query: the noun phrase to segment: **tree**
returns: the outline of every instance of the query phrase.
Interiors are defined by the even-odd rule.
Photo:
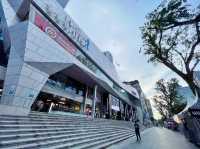
[[[182,111],[185,107],[187,102],[183,102],[184,97],[180,95],[179,94],[177,88],[178,90],[179,83],[178,85],[178,80],[174,78],[173,78],[169,81],[165,81],[164,79],[160,79],[160,80],[156,82],[156,88],[155,88],[158,94],[153,97],[154,103],[155,103],[155,107],[161,115],[163,119],[165,119],[169,118]]]
[[[178,75],[188,84],[192,91],[194,95],[200,97],[200,88],[195,83],[194,76],[194,72],[199,64],[200,61],[196,55],[200,50],[200,6],[192,7],[187,0],[165,0],[153,11],[146,16],[147,20],[143,27],[141,27],[143,43],[143,51],[146,56],[147,54],[149,58],[148,61],[150,62],[157,63],[161,63],[163,64],[173,71]]]

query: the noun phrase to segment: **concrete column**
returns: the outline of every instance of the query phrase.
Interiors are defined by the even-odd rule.
[[[106,100],[107,102],[106,107],[107,105],[106,109],[107,111],[105,112],[109,112],[109,95],[107,99]]]
[[[108,114],[109,117],[110,116],[110,112],[109,101],[109,94],[106,100],[106,119]]]
[[[131,121],[133,121],[133,106],[131,106]]]
[[[125,102],[125,120],[127,117],[127,104]]]
[[[97,93],[97,87],[98,89],[97,85],[95,85],[94,90],[94,97],[92,101],[92,118],[96,117],[95,116],[96,103]]]
[[[34,101],[47,80],[49,76],[48,74],[41,71],[29,65],[23,61],[20,51],[18,51],[13,47],[11,47],[10,52],[8,64],[5,78],[2,97],[0,101],[0,114],[3,115],[28,115],[29,112],[31,108],[31,106]]]
[[[40,71],[41,70],[36,69],[25,63],[16,63],[16,60],[15,63],[13,63],[9,62],[5,80],[4,85],[2,97],[0,101],[0,114],[3,115],[28,115],[29,112],[31,108],[32,103],[34,102],[40,91],[47,80],[49,75],[45,73]],[[10,61],[11,61],[15,60],[11,58]]]
[[[83,114],[86,110],[86,103],[88,96],[88,85],[86,88],[85,98],[84,96],[83,103],[81,105],[81,112],[83,112]]]
[[[112,112],[112,99],[110,94],[109,93],[108,102],[109,112],[109,116],[111,120]]]
[[[122,118],[122,114],[121,105],[121,101],[119,99],[119,108],[120,112],[119,110],[120,114],[120,120]]]

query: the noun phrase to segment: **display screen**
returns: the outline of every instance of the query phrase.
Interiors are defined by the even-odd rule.
[[[112,103],[111,108],[116,111],[120,111],[119,104],[119,99],[111,95],[111,105]]]

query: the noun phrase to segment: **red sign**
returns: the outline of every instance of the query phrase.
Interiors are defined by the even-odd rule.
[[[47,34],[53,39],[66,50],[72,54],[73,55],[75,55],[77,48],[70,42],[68,38],[61,33],[56,27],[51,24],[53,23],[50,23],[47,19],[40,15],[41,14],[36,13],[35,17],[34,24],[40,28],[41,30]]]

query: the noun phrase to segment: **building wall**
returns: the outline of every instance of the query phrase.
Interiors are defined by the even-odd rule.
[[[0,114],[27,115],[32,104],[44,86],[50,75],[52,75],[73,65],[77,66],[92,79],[98,83],[104,88],[118,96],[126,102],[133,106],[134,102],[129,99],[127,94],[124,96],[113,90],[113,84],[109,84],[105,77],[97,74],[92,71],[82,63],[74,56],[70,52],[63,48],[62,44],[57,42],[51,29],[47,34],[41,29],[35,23],[35,16],[36,12],[41,13],[35,9],[35,6],[40,6],[40,8],[47,17],[57,23],[57,28],[63,29],[63,24],[58,24],[62,21],[68,19],[68,26],[70,30],[66,33],[71,40],[99,67],[99,69],[116,82],[120,84],[114,65],[96,46],[89,38],[78,26],[64,11],[60,4],[53,0],[52,1],[46,0],[33,0],[38,5],[32,6],[26,1],[19,0],[13,1],[2,1],[3,8],[8,26],[11,46],[10,44],[9,58],[4,83],[3,93],[0,102]],[[27,15],[19,14],[20,18],[18,17],[16,12],[22,12],[26,14],[26,11],[30,12],[28,17],[24,17]],[[84,41],[89,41],[89,44],[83,45]],[[56,31],[56,33],[60,35],[59,38],[64,35]],[[23,8],[19,5],[23,3]],[[19,11],[19,9],[23,9],[23,11]],[[118,92],[121,92],[120,87]],[[77,38],[77,34],[79,34]]]
[[[14,25],[20,21],[20,20],[16,13],[16,7],[19,7],[21,0],[13,0],[15,1],[11,0],[2,0],[2,2],[1,0],[2,4],[6,20],[9,27],[13,25]]]
[[[49,15],[55,22],[55,18],[54,16],[57,15],[59,21],[60,20],[65,20],[65,18],[68,18],[72,23],[74,27],[80,35],[86,39],[90,40],[89,41],[88,47],[81,47],[84,52],[99,66],[101,67],[103,71],[107,74],[114,80],[118,83],[119,79],[115,68],[113,64],[98,48],[93,42],[79,27],[73,20],[62,8],[59,4],[52,1],[51,2],[47,0],[39,1],[41,0],[34,0],[45,12],[48,6],[49,11],[52,14],[56,14],[53,16]],[[69,34],[68,34],[73,40],[73,35]],[[79,45],[79,42],[78,44],[75,38],[73,41]]]
[[[149,114],[149,118],[152,118],[153,116],[152,106],[151,105],[150,100],[146,99],[145,98],[146,107],[147,105],[147,110]]]
[[[140,115],[140,119],[142,119],[142,121],[141,122],[145,124],[149,122],[151,116],[153,115],[152,110],[149,110],[150,109],[152,108],[150,107],[152,106],[146,104],[146,97],[144,93],[145,92],[143,92],[138,80],[134,80],[136,81],[124,82],[124,83],[136,89],[138,94],[139,94],[139,99],[141,104],[140,109],[139,111],[138,109],[138,115]],[[148,110],[148,105],[149,107],[149,108]]]

